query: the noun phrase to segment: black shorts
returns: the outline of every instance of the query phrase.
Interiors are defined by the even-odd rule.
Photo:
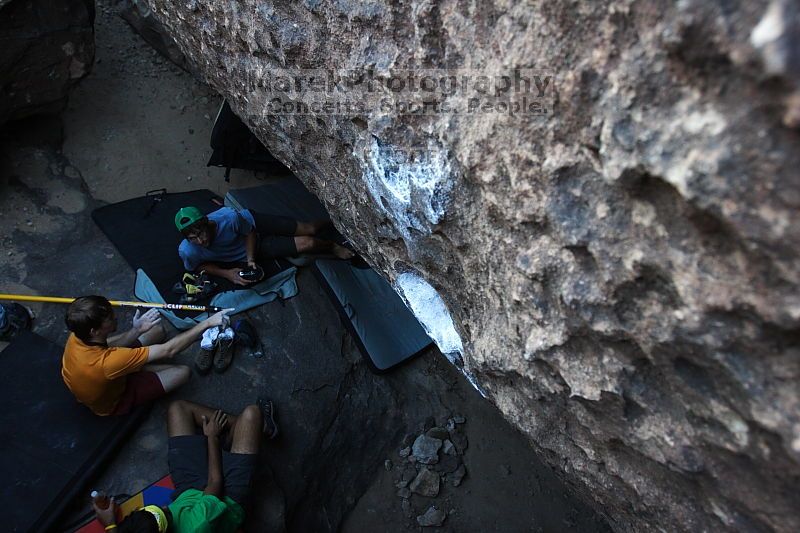
[[[186,490],[191,489],[204,490],[208,480],[208,464],[207,437],[203,435],[187,435],[170,437],[168,441],[168,461],[170,474],[176,489],[172,495],[173,500]],[[222,465],[224,485],[224,494],[243,506],[247,503],[251,479],[255,468],[256,454],[239,454],[222,451]]]
[[[255,222],[256,230],[260,237],[258,249],[259,256],[270,259],[274,258],[294,256],[297,252],[294,236],[297,229],[297,221],[287,217],[269,215],[251,211]]]

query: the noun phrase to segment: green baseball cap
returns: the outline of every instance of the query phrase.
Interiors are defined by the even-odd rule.
[[[182,207],[177,213],[174,220],[176,226],[179,231],[182,231],[204,217],[200,210],[195,207]]]

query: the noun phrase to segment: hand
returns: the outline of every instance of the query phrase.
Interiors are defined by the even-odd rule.
[[[247,261],[248,269],[253,270],[254,270],[259,267],[258,266],[257,263],[253,260],[249,260]]]
[[[97,518],[104,527],[109,525],[116,524],[117,506],[115,499],[111,496],[109,506],[105,509],[100,509],[94,501],[92,501],[92,506],[95,512]]]
[[[147,310],[142,316],[138,308],[133,318],[132,324],[132,328],[136,330],[141,334],[142,334],[148,331],[158,324],[161,320],[161,314],[154,308]]]
[[[219,326],[223,328],[229,327],[230,319],[229,314],[236,310],[233,308],[228,308],[214,314],[205,321],[206,329],[213,327]]]
[[[244,286],[249,284],[250,282],[239,276],[240,268],[236,268],[225,271],[227,272],[226,278],[230,281],[236,285]]]
[[[203,428],[203,433],[208,437],[217,437],[222,431],[227,423],[227,415],[221,410],[217,410],[210,421],[205,415],[202,416]]]

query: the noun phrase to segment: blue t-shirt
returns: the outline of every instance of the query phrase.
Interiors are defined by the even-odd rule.
[[[247,258],[245,243],[245,237],[256,227],[252,214],[247,210],[237,211],[227,207],[223,207],[207,215],[208,219],[216,223],[216,233],[210,246],[204,248],[185,239],[179,245],[178,252],[187,271],[195,271],[199,265],[208,262],[244,262]]]

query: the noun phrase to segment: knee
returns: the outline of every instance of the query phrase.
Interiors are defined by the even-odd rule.
[[[153,337],[152,344],[156,344],[160,343],[164,341],[166,337],[166,332],[165,328],[163,324],[158,324],[152,328],[153,333]]]
[[[168,417],[172,418],[184,415],[188,410],[188,405],[186,401],[182,400],[175,400],[170,403],[168,407],[167,413]]]
[[[254,404],[246,406],[239,416],[242,421],[247,424],[260,424],[262,419],[262,415],[260,409],[257,405]]]

